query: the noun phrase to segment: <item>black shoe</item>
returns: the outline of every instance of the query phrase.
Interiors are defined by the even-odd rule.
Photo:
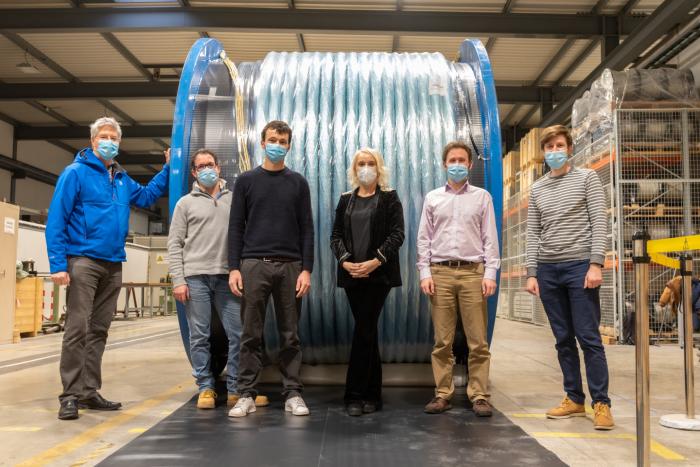
[[[351,401],[353,402],[348,403],[346,407],[346,408],[348,415],[353,416],[358,416],[362,415],[363,411],[363,407],[361,403],[356,401]]]
[[[366,414],[368,414],[373,413],[382,409],[382,404],[368,401],[365,401],[362,406],[362,412]]]
[[[119,410],[123,405],[119,402],[115,402],[109,401],[103,398],[99,393],[95,393],[95,395],[89,398],[81,399],[78,403],[79,408],[96,410],[107,411]]]
[[[58,419],[63,420],[74,420],[79,418],[78,407],[76,400],[72,400],[61,401],[60,408],[58,414]]]

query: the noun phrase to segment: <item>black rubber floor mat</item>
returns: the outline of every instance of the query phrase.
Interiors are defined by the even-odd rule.
[[[505,466],[518,465],[541,466],[564,466],[561,461],[498,411],[490,418],[478,418],[467,408],[465,395],[453,399],[453,409],[441,415],[423,414],[423,407],[433,394],[428,388],[384,388],[384,410],[354,418],[346,415],[342,401],[343,390],[339,387],[307,387],[304,396],[312,415],[305,417],[297,417],[285,412],[281,396],[271,393],[280,389],[266,385],[263,392],[270,396],[271,404],[244,418],[229,419],[223,398],[216,410],[196,410],[196,397],[162,421],[103,461],[100,466],[181,466],[196,467],[234,465],[250,467],[345,466],[373,467],[450,466]],[[226,394],[223,386],[219,394]]]

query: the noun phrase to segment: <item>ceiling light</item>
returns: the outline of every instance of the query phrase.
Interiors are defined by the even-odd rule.
[[[16,66],[22,73],[29,74],[40,74],[40,71],[33,65],[31,64],[26,61],[21,63],[16,65]]]

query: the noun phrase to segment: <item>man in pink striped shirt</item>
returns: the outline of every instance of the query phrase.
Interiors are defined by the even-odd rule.
[[[441,413],[451,408],[450,401],[454,393],[453,370],[455,360],[452,350],[457,321],[457,312],[461,316],[469,350],[467,395],[477,416],[492,416],[492,407],[489,401],[488,383],[490,356],[487,339],[487,322],[486,299],[497,291],[496,276],[500,263],[498,238],[492,199],[488,191],[469,184],[468,174],[473,165],[470,147],[462,142],[451,142],[444,148],[442,157],[448,180],[447,184],[428,193],[425,197],[417,241],[418,266],[422,291],[430,297],[435,343],[432,355],[432,365],[436,386],[435,396],[425,407],[425,413]]]

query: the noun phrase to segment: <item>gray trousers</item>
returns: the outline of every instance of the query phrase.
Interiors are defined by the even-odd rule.
[[[271,294],[273,298],[275,313],[280,340],[279,365],[283,378],[283,394],[285,399],[300,394],[303,388],[299,375],[302,361],[302,356],[298,331],[298,322],[301,310],[301,299],[296,298],[296,282],[301,271],[301,262],[267,262],[257,259],[244,259],[241,264],[241,272],[243,283],[242,320],[243,327],[239,360],[238,389],[243,396],[257,397],[256,386],[262,369],[263,333],[267,304]]]
[[[110,325],[115,312],[122,281],[122,263],[115,263],[83,257],[71,257],[68,262],[68,273],[70,277],[70,285],[67,292],[67,308],[60,363],[60,374],[64,392],[59,397],[60,401],[92,397],[101,387],[101,364]]]

